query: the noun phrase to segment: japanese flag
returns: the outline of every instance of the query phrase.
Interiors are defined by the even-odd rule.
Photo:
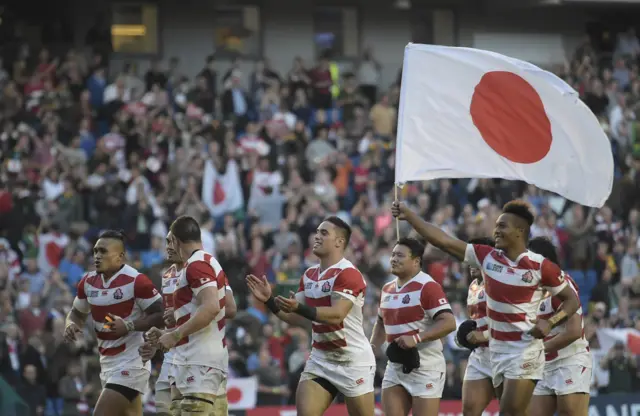
[[[501,178],[524,181],[588,206],[603,206],[611,191],[614,170],[611,145],[599,122],[570,86],[556,76],[529,63],[495,53],[476,49],[414,44],[409,44],[405,49],[398,126],[396,160],[396,183],[443,178]]]

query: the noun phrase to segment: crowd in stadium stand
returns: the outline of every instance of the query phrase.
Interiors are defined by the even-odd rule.
[[[400,85],[380,85],[380,67],[371,48],[353,68],[336,79],[328,56],[311,63],[296,58],[287,74],[273,70],[267,58],[256,63],[254,72],[244,73],[236,66],[223,68],[214,56],[203,58],[203,69],[193,80],[182,75],[179,60],[158,61],[146,74],[138,74],[133,63],[119,73],[108,72],[104,54],[89,56],[70,50],[60,56],[22,46],[0,64],[0,347],[0,373],[32,407],[34,415],[74,415],[88,412],[100,393],[99,370],[95,343],[90,332],[73,346],[62,342],[64,321],[82,275],[92,267],[91,247],[101,229],[123,229],[128,239],[129,263],[147,274],[158,285],[163,267],[163,248],[168,223],[178,215],[189,214],[202,221],[204,249],[215,254],[229,278],[241,313],[227,326],[231,377],[258,376],[259,382],[258,405],[290,404],[309,349],[309,334],[273,318],[249,296],[244,281],[245,274],[266,275],[281,294],[297,289],[302,270],[316,262],[309,248],[310,237],[323,217],[335,213],[354,227],[349,254],[367,278],[366,329],[369,335],[376,315],[381,286],[390,279],[389,259],[396,232],[390,210],[394,185],[394,138]],[[576,88],[610,135],[615,157],[616,179],[609,202],[601,209],[588,209],[528,185],[502,180],[444,180],[406,185],[399,194],[431,221],[464,239],[489,235],[502,205],[515,197],[529,201],[538,214],[531,234],[550,238],[558,248],[565,269],[578,282],[586,311],[585,334],[594,350],[598,350],[597,328],[640,328],[640,123],[639,41],[633,32],[620,34],[614,61],[602,61],[587,39],[558,73]],[[595,361],[593,394],[628,392],[640,388],[640,358],[627,353],[625,345],[619,344]],[[425,269],[445,287],[458,323],[464,321],[468,276],[464,266],[430,246],[425,253]],[[443,399],[460,399],[467,352],[456,346],[451,337],[446,340],[447,378]],[[385,361],[380,357],[378,387]]]

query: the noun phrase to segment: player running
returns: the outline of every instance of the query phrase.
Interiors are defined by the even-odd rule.
[[[168,235],[166,239],[166,259],[171,265],[163,275],[162,295],[165,309],[164,320],[166,329],[173,330],[177,324],[174,318],[173,296],[178,278],[184,263],[180,257],[173,249]],[[165,353],[160,373],[156,382],[155,393],[156,414],[164,416],[170,415],[171,391],[170,374],[175,374],[173,362],[174,350],[170,350]],[[233,293],[229,285],[225,281],[225,319],[232,319],[236,316],[237,309]],[[221,393],[216,396],[214,416],[226,416],[228,412],[228,407],[226,395],[226,379],[221,388]],[[141,350],[141,355],[145,361],[151,360],[157,351],[152,344],[147,342]]]
[[[487,406],[495,396],[493,385],[489,349],[489,333],[487,319],[485,283],[481,269],[470,265],[469,272],[472,279],[468,292],[467,303],[468,314],[475,329],[465,333],[462,327],[467,326],[463,323],[456,336],[459,344],[472,350],[468,362],[463,380],[462,397],[464,416],[481,416]],[[494,247],[494,242],[489,238],[477,238],[470,241],[470,244],[480,244]]]
[[[366,283],[363,276],[353,264],[343,257],[351,236],[351,227],[339,218],[332,216],[325,219],[317,228],[312,251],[320,260],[320,265],[307,269],[301,279],[298,292],[290,298],[272,296],[271,288],[265,277],[247,276],[248,287],[256,298],[265,303],[268,308],[282,320],[292,325],[305,326],[308,321],[312,321],[312,351],[301,376],[296,395],[296,407],[298,416],[322,416],[339,392],[344,395],[349,415],[374,416],[374,388],[375,356],[363,330],[363,308]]]
[[[171,414],[183,416],[206,414],[214,414],[216,410],[216,398],[223,394],[226,384],[228,365],[228,351],[225,344],[225,288],[226,276],[215,258],[202,250],[201,231],[197,221],[191,217],[183,216],[175,220],[170,227],[167,250],[175,252],[180,259],[186,259],[183,269],[179,271],[173,292],[174,318],[177,326],[164,331],[154,328],[147,332],[149,342],[156,344],[166,351],[173,348],[173,369],[169,375],[172,391]]]
[[[445,383],[446,365],[442,351],[444,347],[441,339],[456,329],[456,322],[447,299],[441,286],[422,270],[422,258],[425,248],[424,244],[413,238],[402,238],[396,243],[391,255],[391,272],[397,278],[383,286],[378,318],[373,329],[371,344],[374,349],[379,348],[385,340],[389,343],[387,350],[388,361],[382,384],[382,401],[385,416],[406,416],[411,411],[416,416],[438,416],[439,406]]]
[[[589,350],[588,343],[584,337],[584,329],[582,317],[582,307],[564,323],[554,327],[544,341],[546,356],[546,361],[542,380],[536,385],[529,408],[529,415],[552,416],[557,413],[564,416],[579,416],[588,414],[592,368],[592,358]],[[558,264],[556,249],[551,241],[542,237],[531,239],[529,246],[530,250],[545,257],[549,261]],[[547,296],[540,305],[538,313],[538,319],[548,319],[559,310],[562,301],[556,297]],[[567,281],[578,297],[578,288],[574,281],[567,275]]]
[[[392,212],[395,217],[407,220],[420,235],[433,245],[472,266],[481,268],[485,279],[485,293],[487,305],[487,320],[490,332],[490,352],[493,384],[500,399],[501,416],[525,416],[537,380],[541,380],[544,367],[544,345],[542,339],[562,321],[572,316],[578,310],[579,302],[573,290],[567,285],[563,273],[558,266],[539,255],[527,250],[528,237],[534,217],[527,204],[521,201],[511,201],[504,206],[494,228],[495,248],[489,246],[469,244],[449,235],[437,227],[424,221],[402,203],[395,201],[392,206]],[[536,319],[538,307],[545,289],[563,302],[557,313],[547,320]]]
[[[64,336],[66,341],[74,341],[84,325],[89,314],[92,316],[100,354],[101,378],[103,389],[95,408],[94,416],[138,416],[143,414],[141,396],[146,391],[150,374],[150,363],[144,363],[138,353],[138,349],[143,343],[143,331],[162,323],[162,304],[160,295],[148,277],[124,263],[125,254],[124,235],[117,231],[105,231],[100,236],[93,249],[96,271],[88,273],[81,279],[73,306],[67,317]]]

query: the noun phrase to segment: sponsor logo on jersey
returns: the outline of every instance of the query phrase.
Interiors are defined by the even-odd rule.
[[[569,385],[573,384],[573,380],[571,379],[567,379],[566,381],[565,379],[565,384],[568,385]]]
[[[360,385],[364,383],[364,378],[359,378],[361,379],[356,380],[356,385]]]
[[[193,376],[189,376],[186,380],[186,382],[190,384],[190,383],[194,383],[195,381],[195,377]]]
[[[122,372],[121,370],[121,375],[127,377],[130,375],[129,371],[125,370],[123,370]]]
[[[428,383],[427,385],[426,383],[426,389],[431,389],[433,388],[433,384],[432,383]]]

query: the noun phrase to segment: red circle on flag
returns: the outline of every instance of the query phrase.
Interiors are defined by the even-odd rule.
[[[242,398],[242,390],[236,387],[230,387],[227,392],[227,399],[228,403],[234,404],[240,402]]]
[[[494,151],[510,161],[523,164],[529,164],[537,162],[544,158],[550,150],[552,139],[551,125],[540,96],[534,88],[526,80],[514,73],[502,71],[494,71],[485,73],[475,88],[470,107],[470,113],[474,124],[484,140]]]

